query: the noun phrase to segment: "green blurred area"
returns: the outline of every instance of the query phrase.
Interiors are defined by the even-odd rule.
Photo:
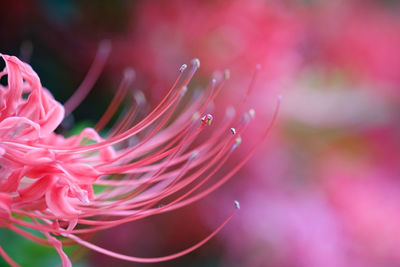
[[[0,228],[0,244],[9,255],[15,261],[22,266],[61,266],[61,261],[56,251],[53,247],[47,246],[39,245],[31,241],[26,239],[15,233],[10,230],[4,228]],[[75,246],[64,246],[64,250],[69,256],[75,250]],[[74,262],[74,266],[79,267],[84,267],[89,265],[82,261]],[[0,266],[3,267],[9,266],[1,256],[0,259]]]

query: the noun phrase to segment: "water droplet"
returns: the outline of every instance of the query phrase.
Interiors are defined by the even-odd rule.
[[[210,114],[206,114],[208,115],[203,116],[201,120],[203,124],[207,124],[206,125],[210,126],[213,120],[213,116]]]

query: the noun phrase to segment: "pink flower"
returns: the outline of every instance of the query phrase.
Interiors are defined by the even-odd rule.
[[[212,124],[214,117],[206,113],[210,108],[210,104],[226,82],[227,76],[219,81],[213,78],[205,90],[197,92],[190,102],[184,101],[189,82],[200,65],[199,60],[193,59],[189,67],[184,64],[179,70],[178,77],[165,97],[148,115],[136,123],[136,111],[143,108],[143,95],[137,94],[125,116],[107,133],[107,138],[100,137],[98,132],[106,126],[124,97],[134,77],[133,70],[126,71],[119,89],[107,110],[94,129],[86,128],[79,135],[66,138],[53,132],[64,118],[64,109],[41,84],[39,78],[29,65],[14,57],[0,54],[6,64],[5,70],[1,72],[1,76],[7,76],[8,84],[0,89],[0,165],[0,225],[39,243],[54,246],[61,257],[64,266],[72,266],[62,247],[72,241],[99,252],[121,259],[138,262],[155,262],[169,260],[188,253],[205,243],[221,229],[232,217],[233,213],[210,235],[190,248],[172,255],[158,258],[142,258],[123,255],[99,247],[86,241],[82,235],[179,208],[187,205],[205,196],[223,184],[244,164],[269,131],[271,123],[257,143],[236,166],[211,185],[204,186],[227,160],[241,141],[241,136],[251,119],[240,118],[245,100],[240,104],[236,114],[228,113],[223,119],[215,118],[217,127]],[[66,104],[66,113],[71,113],[89,91],[100,72],[108,53],[107,46],[103,44],[87,77],[76,93]],[[17,226],[24,226],[41,232],[46,238],[37,237]],[[13,266],[17,265],[0,246],[0,254]],[[99,189],[96,194],[93,189],[94,185]],[[213,133],[206,133],[214,127]]]

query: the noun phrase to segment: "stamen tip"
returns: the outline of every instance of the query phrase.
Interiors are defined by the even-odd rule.
[[[280,102],[281,101],[283,97],[282,95],[278,95],[277,98]]]
[[[254,109],[250,109],[248,113],[249,113],[250,118],[253,119],[255,118],[255,110]]]
[[[257,70],[261,70],[261,64],[257,64],[256,67]]]
[[[138,90],[133,93],[133,96],[135,100],[138,105],[142,105],[146,103],[146,98],[143,92],[139,90]]]
[[[230,70],[228,69],[227,68],[224,72],[224,79],[226,80],[230,79]]]
[[[124,78],[130,81],[132,81],[133,80],[135,76],[135,72],[133,68],[129,67],[125,69],[124,72]]]
[[[197,58],[195,58],[191,61],[191,65],[192,64],[197,68],[201,67],[200,66],[200,60]]]
[[[232,151],[239,147],[240,143],[241,145],[242,140],[241,136],[238,136],[235,140],[235,142],[232,147],[231,149]]]
[[[237,146],[239,146],[241,144],[242,140],[241,136],[238,136],[235,141]]]
[[[183,72],[187,67],[186,63],[185,65],[184,63],[179,69],[180,72]]]
[[[236,209],[240,210],[240,205],[239,201],[235,200],[234,203]]]

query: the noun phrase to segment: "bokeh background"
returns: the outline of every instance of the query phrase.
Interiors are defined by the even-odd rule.
[[[169,254],[191,246],[212,231],[228,214],[235,199],[240,201],[242,209],[216,237],[195,252],[174,261],[146,266],[369,266],[400,266],[400,12],[400,2],[393,0],[301,0],[269,1],[254,0],[136,1],[120,0],[114,1],[20,0],[3,3],[0,13],[0,52],[19,56],[31,64],[43,83],[61,103],[65,102],[83,80],[101,41],[106,39],[112,42],[112,51],[107,64],[93,91],[59,131],[63,133],[94,125],[106,108],[120,81],[124,68],[133,67],[137,75],[133,90],[143,90],[150,107],[157,103],[172,83],[180,65],[195,57],[201,59],[201,67],[192,84],[193,88],[204,85],[226,68],[231,69],[231,78],[214,104],[215,113],[224,112],[229,103],[233,106],[243,97],[257,64],[263,65],[246,108],[256,109],[256,122],[243,138],[242,148],[224,168],[229,171],[269,122],[278,95],[283,95],[283,99],[279,117],[272,131],[246,166],[226,184],[205,199],[183,209],[98,233],[92,241],[107,248],[130,255],[153,257]],[[23,239],[0,228],[0,243],[16,261],[25,266],[54,266],[60,263],[55,251]],[[93,252],[66,248],[76,266],[145,266],[113,259]],[[7,266],[1,258],[0,266]]]

